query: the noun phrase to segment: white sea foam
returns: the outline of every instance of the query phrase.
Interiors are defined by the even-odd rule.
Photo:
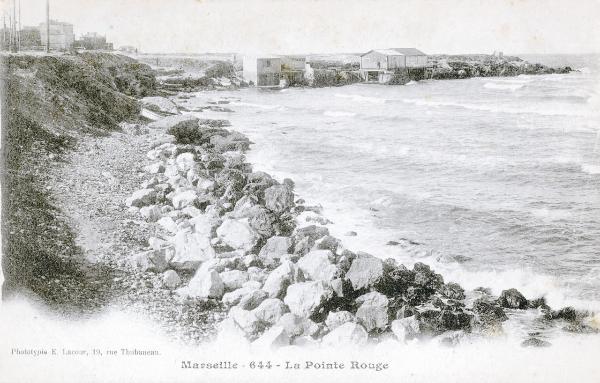
[[[325,116],[332,117],[351,117],[356,116],[356,113],[351,112],[337,111],[330,111],[328,110],[323,113]]]
[[[387,102],[387,100],[383,98],[373,97],[369,97],[360,95],[348,94],[341,94],[337,93],[339,94],[335,94],[335,97],[342,98],[347,98],[353,100],[351,101],[360,102],[367,102],[377,104],[383,104]]]
[[[581,170],[586,173],[593,175],[595,175],[600,174],[600,165],[596,164],[582,164],[581,166]]]
[[[262,109],[269,110],[276,109],[280,109],[284,106],[280,105],[262,104],[255,103],[241,102],[232,102],[231,105],[239,106],[243,106]]]
[[[507,90],[516,91],[524,86],[524,84],[520,83],[514,84],[516,83],[504,83],[488,82],[483,85],[483,87],[488,89]]]

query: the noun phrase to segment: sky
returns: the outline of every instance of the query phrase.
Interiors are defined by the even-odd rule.
[[[88,32],[99,32],[117,47],[123,45],[133,45],[145,52],[166,52],[317,53],[363,52],[374,48],[397,47],[416,47],[428,53],[489,53],[500,50],[506,53],[600,53],[600,0],[327,0],[64,0],[50,0],[50,18],[73,23],[76,36]],[[22,25],[37,25],[45,19],[45,0],[20,0]],[[14,0],[0,0],[4,9]]]

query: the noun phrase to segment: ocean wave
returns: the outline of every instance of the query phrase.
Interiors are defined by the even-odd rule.
[[[488,82],[483,85],[484,88],[489,89],[504,90],[508,90],[515,91],[521,88],[526,84],[522,83],[502,83]]]
[[[328,110],[323,113],[325,116],[332,117],[351,117],[356,116],[356,113],[351,112],[335,111],[330,111]]]
[[[595,175],[600,174],[600,165],[594,164],[582,164],[581,166],[581,170],[586,173],[593,175]]]
[[[233,102],[229,105],[242,106],[244,106],[262,109],[269,110],[280,109],[285,108],[281,105],[277,105],[277,104],[273,105],[267,104],[260,104],[244,102]]]
[[[403,102],[419,106],[438,107],[452,107],[464,109],[495,113],[520,114],[534,114],[548,116],[587,116],[591,114],[587,112],[573,110],[572,105],[557,106],[551,109],[541,109],[537,108],[533,109],[525,108],[514,108],[502,106],[498,104],[482,104],[460,103],[449,101],[432,101],[420,99],[402,99]]]
[[[345,94],[341,94],[337,93],[339,94],[335,94],[335,97],[342,98],[347,98],[357,102],[367,102],[377,104],[383,104],[389,101],[383,98],[374,97],[360,96],[362,95]]]

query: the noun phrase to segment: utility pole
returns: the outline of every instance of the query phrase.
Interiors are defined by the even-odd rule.
[[[22,28],[21,23],[21,0],[19,0],[18,17],[18,49],[20,52],[21,48],[21,32]]]
[[[49,53],[50,51],[50,25],[49,6],[49,0],[46,0],[46,34],[47,32],[46,41],[46,52]]]
[[[3,34],[2,39],[3,37],[2,44],[2,49],[6,49],[7,46],[6,41],[6,15],[3,9]]]
[[[13,0],[13,19],[12,17],[13,40],[12,51],[15,52],[17,51],[17,37],[16,18],[16,0]]]

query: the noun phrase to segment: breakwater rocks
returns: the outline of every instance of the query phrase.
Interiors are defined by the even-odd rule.
[[[525,74],[530,75],[560,73],[569,73],[573,69],[569,67],[554,68],[538,63],[530,63],[518,57],[507,56],[502,58],[491,55],[437,55],[429,57],[429,62],[433,67],[430,77],[434,79],[454,79],[476,77],[505,77],[521,75]]]
[[[522,310],[537,310],[539,320],[564,325],[566,329],[580,332],[597,331],[586,323],[587,314],[568,308],[553,311],[542,299],[528,300],[515,289],[508,289],[497,298],[484,288],[466,292],[459,284],[448,281],[425,264],[417,262],[410,269],[392,259],[383,260],[366,253],[350,251],[322,225],[307,224],[306,215],[319,215],[294,195],[294,182],[286,178],[281,184],[266,173],[253,170],[243,157],[251,142],[244,136],[228,129],[229,123],[224,120],[202,120],[189,115],[180,115],[152,123],[149,129],[166,129],[173,139],[155,145],[147,154],[152,163],[144,168],[148,179],[125,202],[131,211],[156,224],[158,235],[147,239],[148,249],[131,256],[130,266],[142,272],[161,274],[163,289],[173,290],[180,301],[213,301],[228,308],[227,318],[221,323],[222,334],[233,335],[261,347],[322,344],[364,344],[390,338],[403,342],[413,339],[436,338],[446,344],[455,344],[468,334],[486,335],[499,333],[511,312]],[[525,341],[524,345],[545,345],[545,341],[533,337]]]

